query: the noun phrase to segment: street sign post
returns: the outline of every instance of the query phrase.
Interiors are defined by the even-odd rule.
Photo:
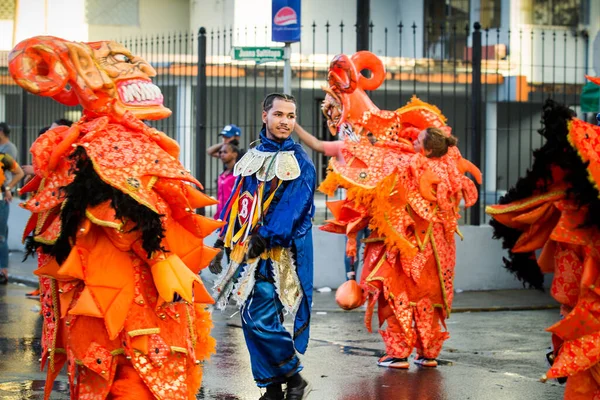
[[[277,42],[291,43],[300,41],[301,31],[301,0],[273,0],[272,5],[272,41]]]
[[[238,61],[254,61],[259,64],[263,63],[270,62],[284,61],[284,47],[233,47],[233,58]]]
[[[301,0],[272,0],[272,40],[275,42],[285,42],[283,88],[284,93],[291,94],[291,43],[300,41],[301,35]]]

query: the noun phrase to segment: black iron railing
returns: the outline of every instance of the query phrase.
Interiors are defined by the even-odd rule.
[[[588,72],[590,43],[587,33],[564,28],[525,28],[517,30],[486,29],[478,24],[461,26],[446,23],[421,27],[414,23],[400,23],[395,26],[382,27],[370,24],[370,47],[383,61],[387,71],[387,79],[379,89],[369,94],[380,108],[391,110],[401,107],[414,95],[439,107],[459,140],[459,147],[464,155],[479,163],[484,174],[480,205],[461,222],[477,224],[482,220],[485,205],[496,201],[532,163],[532,150],[541,145],[542,138],[538,133],[542,102],[549,96],[578,109],[581,90]],[[155,81],[163,92],[165,103],[174,112],[170,118],[152,124],[181,142],[181,160],[195,172],[209,194],[216,194],[216,179],[222,168],[220,160],[206,156],[204,149],[220,141],[218,134],[226,124],[234,123],[242,128],[241,147],[246,148],[257,138],[261,125],[260,104],[266,93],[283,90],[283,63],[256,64],[233,59],[232,47],[247,45],[270,45],[268,27],[242,27],[131,38],[114,38],[151,63],[157,71]],[[304,27],[303,41],[292,44],[292,91],[298,100],[299,122],[322,140],[335,140],[328,134],[320,109],[329,62],[334,55],[341,53],[352,54],[355,50],[356,25],[342,23],[319,26],[315,23]],[[28,150],[40,129],[58,118],[76,119],[79,113],[48,99],[26,94],[7,75],[7,53],[0,53],[0,117],[13,127],[13,140],[19,148],[22,162],[29,160]],[[327,159],[309,150],[321,180],[326,172]]]

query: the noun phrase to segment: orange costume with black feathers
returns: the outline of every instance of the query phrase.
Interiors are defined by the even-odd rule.
[[[218,251],[203,245],[203,238],[221,226],[220,222],[195,214],[194,209],[216,203],[194,187],[202,187],[178,161],[179,148],[176,142],[141,121],[166,118],[172,113],[163,106],[161,91],[149,79],[156,74],[150,65],[116,42],[75,43],[43,35],[23,41],[10,53],[10,73],[18,84],[34,94],[51,97],[66,105],[82,105],[83,117],[69,128],[60,126],[47,132],[35,141],[31,149],[36,176],[21,191],[34,193],[23,206],[32,213],[25,232],[29,251],[37,251],[43,316],[42,363],[48,370],[45,398],[49,398],[53,381],[66,362],[72,399],[193,399],[200,385],[202,373],[200,364],[214,351],[214,339],[210,338],[211,320],[206,305],[213,302],[197,275]]]
[[[509,257],[504,259],[505,266],[527,285],[543,289],[543,273],[554,273],[550,293],[561,305],[561,320],[547,329],[552,335],[553,352],[546,356],[552,365],[542,380],[558,378],[560,382],[566,378],[565,400],[600,399],[600,195],[598,191],[600,176],[600,127],[575,119],[575,112],[549,99],[544,106],[543,117],[544,128],[539,131],[545,140],[543,146],[534,152],[533,166],[500,200],[500,204],[487,207],[486,211],[493,219],[490,223],[494,229],[494,236],[503,241],[503,247],[509,250]],[[600,78],[589,78],[599,85]]]
[[[477,201],[477,186],[463,174],[469,171],[479,181],[482,176],[476,167],[461,156],[456,147],[450,147],[447,154],[432,159],[414,151],[413,142],[424,129],[434,127],[450,135],[445,118],[437,108],[414,98],[405,106],[395,111],[379,110],[364,91],[377,89],[385,79],[383,63],[374,54],[362,51],[351,56],[339,55],[332,60],[329,70],[329,86],[324,89],[327,94],[323,108],[331,132],[345,134],[341,160],[332,159],[327,177],[318,189],[331,196],[339,188],[347,189],[347,199],[327,203],[334,216],[322,230],[348,235],[347,255],[353,257],[357,252],[356,234],[368,226],[372,233],[365,241],[364,265],[360,283],[363,293],[362,298],[353,280],[346,283],[338,290],[338,302],[345,308],[357,307],[368,299],[365,323],[370,331],[374,304],[378,303],[379,327],[387,323],[387,328],[380,331],[386,346],[386,355],[402,364],[401,368],[409,368],[406,359],[416,347],[419,358],[436,359],[448,334],[442,328],[451,311],[455,257],[454,235],[458,232],[458,208],[462,199],[468,208]],[[368,79],[359,73],[365,69],[372,71]]]

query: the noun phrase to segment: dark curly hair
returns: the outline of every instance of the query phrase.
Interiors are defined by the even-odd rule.
[[[552,167],[557,167],[565,172],[564,180],[569,186],[567,197],[573,200],[579,207],[588,206],[583,226],[600,228],[600,202],[598,191],[588,179],[587,163],[583,162],[568,140],[568,122],[576,116],[575,111],[550,99],[544,103],[542,119],[543,127],[538,131],[546,140],[543,146],[533,152],[534,161],[532,166],[522,178],[499,200],[499,204],[506,204],[527,198],[535,194],[546,191],[552,179]],[[539,289],[543,289],[543,275],[537,264],[535,253],[512,253],[510,249],[514,247],[522,232],[512,228],[507,227],[492,219],[490,223],[494,230],[494,238],[502,239],[504,249],[509,249],[509,258],[504,258],[505,267],[527,286]]]

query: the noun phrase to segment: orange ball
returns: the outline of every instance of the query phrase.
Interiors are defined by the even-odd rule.
[[[356,308],[362,305],[366,299],[363,294],[363,290],[361,286],[354,280],[348,280],[339,287],[336,292],[336,302],[342,309],[347,310],[351,310]]]

